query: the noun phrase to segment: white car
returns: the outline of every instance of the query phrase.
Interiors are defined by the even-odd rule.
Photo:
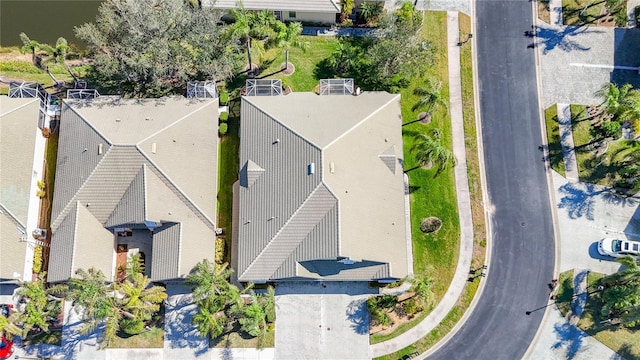
[[[640,242],[610,238],[604,238],[598,242],[598,250],[599,254],[606,256],[617,257],[623,257],[629,255],[636,256],[640,256]]]

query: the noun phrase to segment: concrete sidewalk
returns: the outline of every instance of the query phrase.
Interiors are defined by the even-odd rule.
[[[372,357],[377,357],[397,351],[412,344],[425,336],[437,326],[451,310],[458,300],[467,282],[472,257],[473,245],[473,231],[469,190],[468,183],[462,111],[462,97],[460,71],[460,48],[457,44],[459,40],[459,24],[457,11],[448,11],[447,16],[447,33],[450,105],[449,106],[452,124],[453,150],[457,160],[457,164],[454,170],[457,196],[457,203],[460,221],[461,234],[460,241],[460,250],[457,267],[452,281],[444,297],[432,312],[420,323],[408,331],[394,338],[384,342],[372,345],[370,349]],[[454,334],[454,329],[442,342]],[[464,318],[460,323],[464,322]]]

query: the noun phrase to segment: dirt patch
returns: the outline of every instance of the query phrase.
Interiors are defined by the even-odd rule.
[[[538,1],[538,18],[542,21],[547,22],[545,23],[550,24],[551,20],[550,19],[550,7],[549,2],[542,1]]]
[[[400,312],[395,310],[402,307],[399,303],[395,308],[388,311],[387,313],[390,319],[390,325],[385,327],[381,325],[370,326],[370,334],[386,335],[392,333],[400,326],[420,316],[421,312],[417,312],[417,313],[411,316],[405,314],[401,312],[402,316],[398,313]]]
[[[616,25],[615,19],[605,6],[602,6],[600,13],[600,15],[597,22],[597,26],[608,27],[615,27]]]

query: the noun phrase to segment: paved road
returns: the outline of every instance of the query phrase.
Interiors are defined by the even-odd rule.
[[[485,163],[490,204],[493,245],[486,286],[474,311],[458,333],[428,359],[521,359],[537,331],[543,315],[542,310],[526,316],[525,311],[534,309],[547,303],[548,285],[553,276],[555,249],[547,183],[542,156],[537,147],[541,142],[541,135],[536,84],[534,52],[526,46],[532,41],[524,36],[524,32],[531,29],[531,3],[525,0],[515,1],[477,0],[476,7],[477,30],[472,40],[476,42]]]

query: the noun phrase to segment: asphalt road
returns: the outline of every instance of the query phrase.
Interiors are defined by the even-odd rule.
[[[538,106],[534,51],[526,46],[533,42],[524,32],[531,30],[532,18],[531,3],[526,0],[499,1],[493,0],[476,0],[477,30],[473,37],[477,49],[480,107],[488,190],[489,194],[492,229],[492,253],[484,290],[475,309],[463,326],[446,344],[428,359],[521,359],[540,325],[544,309],[527,316],[525,312],[547,304],[549,283],[553,276],[555,248],[551,211],[544,165],[538,146],[542,143]]]

